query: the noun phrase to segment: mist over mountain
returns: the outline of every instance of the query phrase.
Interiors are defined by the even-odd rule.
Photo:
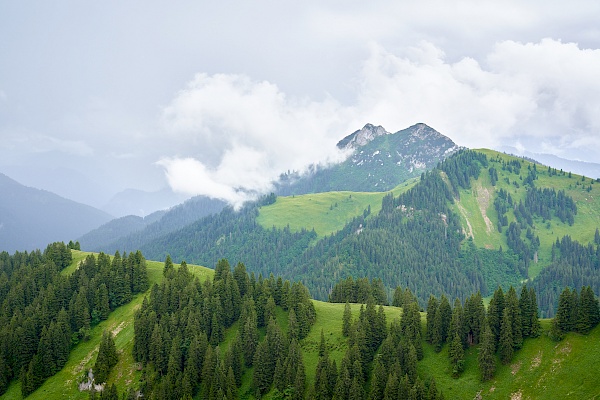
[[[0,174],[0,227],[0,250],[10,252],[27,250],[44,249],[50,242],[72,240],[112,219],[112,216],[105,212],[92,207],[66,199],[48,191],[31,188],[23,185],[3,174]]]
[[[157,211],[143,218],[135,215],[126,216],[112,220],[101,226],[83,235],[78,239],[82,249],[90,251],[100,251],[111,253],[117,251],[135,251],[151,240],[178,230],[206,216],[220,212],[227,205],[223,201],[202,196],[196,196],[167,210]]]
[[[102,207],[103,210],[116,217],[134,215],[144,217],[149,215],[159,210],[165,210],[183,202],[190,197],[186,195],[175,193],[170,189],[166,188],[161,190],[153,192],[135,189],[127,189],[114,195],[107,204]]]
[[[408,179],[413,178],[434,167],[441,161],[458,150],[459,148],[452,140],[423,123],[420,123],[394,133],[387,132],[383,127],[369,124],[347,136],[338,142],[337,147],[350,153],[349,157],[341,163],[327,166],[315,166],[305,175],[294,173],[283,174],[275,192],[284,195],[346,190],[372,192],[389,190]]]

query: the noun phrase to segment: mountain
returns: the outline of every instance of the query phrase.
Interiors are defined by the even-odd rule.
[[[510,154],[520,155],[537,161],[543,164],[551,166],[554,168],[593,178],[600,178],[600,164],[598,163],[587,162],[562,158],[555,155],[542,153],[536,153],[528,151],[520,151],[514,147],[504,146],[500,150]]]
[[[103,210],[117,217],[132,215],[144,217],[156,211],[168,209],[185,201],[189,196],[177,194],[167,188],[161,190],[152,192],[134,189],[127,189],[114,195],[107,204],[102,207]]]
[[[105,212],[86,205],[69,200],[47,191],[27,187],[13,180],[4,174],[0,174],[0,229],[0,250],[10,252],[27,250],[44,249],[50,242],[72,240],[110,220],[111,216]]]
[[[420,176],[422,172],[434,167],[441,161],[458,150],[458,146],[450,139],[425,124],[420,123],[392,134],[382,127],[369,124],[340,140],[337,147],[350,153],[344,162],[329,166],[314,166],[305,176],[294,173],[283,175],[275,193],[282,195],[292,195],[333,191],[380,192],[390,190],[408,179]]]
[[[115,219],[85,234],[78,239],[82,249],[94,251],[102,251],[108,253],[112,253],[117,250],[124,251],[135,251],[153,239],[171,233],[204,217],[221,211],[226,205],[223,201],[209,198],[204,196],[196,196],[168,210],[154,212],[144,218],[132,215]]]
[[[183,260],[202,265],[213,265],[221,258],[244,262],[249,270],[261,275],[279,274],[286,278],[301,279],[316,299],[327,299],[333,283],[348,276],[380,278],[390,294],[397,285],[408,285],[424,306],[430,293],[460,299],[476,291],[487,297],[499,286],[517,285],[528,280],[538,289],[541,316],[554,316],[560,287],[591,285],[594,291],[600,292],[600,234],[594,235],[600,224],[600,182],[490,150],[474,151],[463,149],[442,161],[437,167],[423,174],[415,185],[395,188],[390,194],[381,193],[369,198],[361,198],[354,192],[334,192],[296,196],[285,199],[269,196],[236,212],[230,208],[146,243],[140,248],[149,258],[162,259],[169,253],[177,263]],[[392,135],[376,136],[369,144]],[[374,201],[381,201],[378,207],[370,205]],[[326,226],[319,228],[320,221],[327,221]]]

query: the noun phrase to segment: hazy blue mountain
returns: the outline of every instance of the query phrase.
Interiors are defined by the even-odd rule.
[[[133,251],[138,249],[148,242],[156,238],[178,230],[206,216],[220,212],[225,207],[226,203],[220,200],[213,199],[203,196],[197,196],[167,210],[158,211],[143,218],[131,215],[115,219],[80,237],[79,241],[83,250],[96,251],[102,251],[113,254],[115,250],[125,251]]]
[[[9,252],[40,249],[44,249],[51,242],[72,240],[112,219],[112,216],[105,212],[89,206],[69,200],[47,191],[28,187],[23,185],[3,174],[0,175],[0,250]]]
[[[411,178],[419,176],[423,172],[436,166],[438,162],[457,151],[459,147],[450,139],[425,124],[420,123],[395,133],[389,133],[382,127],[369,124],[342,139],[338,144],[338,148],[352,153],[344,162],[326,167],[314,167],[305,175],[293,173],[283,175],[281,181],[277,186],[276,192],[281,195],[286,195],[344,190],[355,191],[386,191]]]
[[[535,160],[543,164],[555,168],[596,179],[600,178],[600,163],[594,163],[562,158],[552,154],[536,153],[528,151],[520,151],[513,147],[507,146],[503,146],[500,150],[506,153],[522,156]]]
[[[165,210],[184,202],[189,196],[178,194],[167,188],[157,191],[151,192],[135,189],[127,189],[114,195],[109,202],[102,207],[103,210],[117,217],[133,215],[144,217],[158,210]]]

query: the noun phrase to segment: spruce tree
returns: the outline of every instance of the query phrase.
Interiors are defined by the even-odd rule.
[[[93,367],[94,375],[94,380],[98,383],[106,382],[108,378],[111,369],[118,362],[118,357],[114,340],[112,333],[108,331],[104,331],[102,337],[96,362]]]
[[[530,323],[530,337],[534,338],[539,336],[540,329],[540,325],[538,309],[537,298],[535,291],[533,287],[529,289],[530,309],[531,312],[529,317],[531,322]]]
[[[388,376],[385,389],[384,394],[383,400],[395,400],[401,398],[405,397],[399,397],[398,392],[398,386],[399,384],[398,377],[395,372],[391,372]]]
[[[554,327],[559,335],[561,335],[570,331],[572,326],[572,321],[570,321],[574,318],[573,311],[573,298],[570,290],[567,286],[561,293],[559,297],[558,308],[555,316],[553,320]]]
[[[478,351],[478,363],[482,381],[486,381],[492,378],[495,372],[495,350],[493,334],[486,320],[483,326],[482,336]]]
[[[352,322],[352,314],[350,305],[347,301],[344,308],[342,331],[343,336],[348,337],[350,334],[350,329]]]
[[[519,306],[519,301],[515,289],[511,286],[505,298],[506,304],[504,309],[508,309],[509,317],[511,321],[511,326],[513,342],[513,349],[516,350],[521,348],[523,343],[522,326],[522,321],[521,314]]]
[[[524,338],[531,336],[532,325],[532,321],[531,314],[532,314],[531,305],[530,293],[526,285],[523,284],[519,300],[519,307],[521,316],[522,328],[522,334]]]
[[[388,373],[383,364],[380,357],[377,357],[374,362],[373,371],[371,382],[371,389],[369,395],[369,400],[378,400],[383,398],[387,382]]]
[[[450,360],[454,377],[458,377],[462,373],[464,366],[464,351],[462,341],[458,334],[456,332],[452,341],[451,341],[448,353]]]
[[[501,324],[501,330],[500,337],[498,345],[499,356],[502,363],[506,364],[511,363],[514,352],[513,345],[512,322],[509,310],[510,309],[506,308],[503,313],[503,318]]]
[[[505,303],[504,294],[502,288],[499,286],[496,290],[488,306],[487,315],[488,322],[493,333],[495,337],[495,342],[498,343],[500,338],[500,329]]]
[[[438,302],[435,296],[430,295],[426,311],[426,335],[425,337],[426,341],[433,345],[434,342],[435,317],[438,309]]]
[[[441,337],[442,343],[446,343],[448,339],[449,333],[448,333],[451,321],[452,311],[449,301],[446,296],[442,294],[440,302],[438,309],[440,314],[440,321],[439,330]]]

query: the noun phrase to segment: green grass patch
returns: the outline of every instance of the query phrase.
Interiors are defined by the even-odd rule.
[[[355,217],[362,214],[370,206],[373,215],[379,212],[383,197],[390,192],[357,192],[339,191],[282,197],[278,197],[275,203],[261,208],[257,220],[261,226],[267,229],[274,227],[282,229],[288,226],[293,233],[303,229],[310,230],[314,229],[319,237],[326,236],[343,228],[345,224]],[[396,196],[412,187],[418,180],[412,179],[394,188],[391,192]]]
[[[424,359],[419,364],[419,372],[422,377],[435,377],[437,387],[443,391],[445,398],[460,399],[473,399],[480,391],[483,399],[509,399],[513,398],[534,399],[587,399],[600,398],[600,376],[596,373],[600,367],[600,325],[588,335],[568,334],[562,342],[554,342],[545,335],[535,339],[526,339],[523,348],[517,351],[513,360],[509,365],[504,365],[497,361],[497,369],[494,378],[486,382],[481,382],[477,364],[477,348],[470,348],[466,353],[466,371],[457,379],[451,377],[446,345],[440,353],[435,353],[432,345],[424,344]],[[542,326],[549,329],[549,320],[544,320]]]

